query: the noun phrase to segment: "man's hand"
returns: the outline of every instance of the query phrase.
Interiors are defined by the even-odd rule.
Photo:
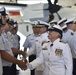
[[[25,59],[27,56],[26,52],[23,52],[22,54]]]
[[[21,60],[19,60],[18,65],[22,70],[26,70],[27,68],[26,62],[24,62]]]

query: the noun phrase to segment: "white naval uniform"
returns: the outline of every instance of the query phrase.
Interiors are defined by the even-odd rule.
[[[69,44],[65,44],[61,42],[60,43],[60,39],[58,39],[53,42],[53,46],[49,46],[51,45],[51,42],[47,43],[44,44],[41,52],[38,58],[37,58],[33,61],[30,63],[29,62],[28,68],[33,69],[40,65],[40,64],[44,63],[45,67],[43,74],[44,75],[72,75],[72,57],[70,49],[71,48],[67,45]]]
[[[70,41],[73,35],[74,35],[74,31],[71,30],[71,29],[67,29],[69,30],[65,33],[63,33],[63,35],[62,40],[63,40],[69,44],[70,44]]]
[[[3,41],[5,51],[11,55],[13,56],[13,53],[11,47],[12,49],[12,44],[11,43],[8,39],[8,37],[6,33],[4,31],[1,36]],[[9,66],[9,67],[13,64],[4,60],[2,60],[2,65],[5,66]]]
[[[3,44],[2,37],[0,35],[0,50],[4,50],[4,45]],[[0,75],[2,75],[3,71],[2,68],[2,64],[1,53],[0,56]]]
[[[49,41],[48,37],[48,33],[46,33],[48,32],[44,33],[40,35],[34,39],[32,47],[30,47],[30,49],[27,53],[28,56],[32,54],[36,54],[37,58],[38,57],[40,52],[41,52],[42,48],[42,42],[44,42],[45,40],[45,42]]]
[[[70,44],[69,44],[71,49],[73,58],[75,58],[76,60],[76,31],[71,39]]]
[[[48,42],[49,41],[48,37],[48,33],[46,32],[40,35],[40,36],[36,38],[34,44],[33,45],[27,53],[27,55],[36,54],[36,57],[38,57],[42,49],[42,42]],[[36,69],[35,74],[38,75],[42,75],[42,73],[44,70],[44,64],[39,65]]]

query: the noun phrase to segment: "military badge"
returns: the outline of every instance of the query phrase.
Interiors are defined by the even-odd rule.
[[[60,40],[60,42],[64,43],[65,44],[67,43],[63,40]]]
[[[62,56],[62,49],[56,49],[55,52],[56,56]]]

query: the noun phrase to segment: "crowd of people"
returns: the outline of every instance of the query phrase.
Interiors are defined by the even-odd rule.
[[[24,61],[20,60],[19,60],[16,58],[18,54],[20,54],[24,56],[25,56],[25,52],[20,50],[19,49],[19,42],[20,38],[17,34],[18,29],[18,25],[17,21],[14,20],[9,18],[7,12],[6,14],[6,10],[3,6],[0,10],[0,75],[16,75],[16,65],[14,64],[18,64],[19,67],[23,70],[27,69],[26,68],[26,65]]]
[[[75,45],[76,45],[75,39],[76,29],[76,18],[67,19],[66,17],[62,18],[61,20],[57,21],[58,20],[53,20],[50,22],[49,23],[41,21],[41,20],[36,21],[32,22],[32,26],[33,32],[32,34],[28,35],[23,45],[25,51],[27,56],[31,56],[32,61],[28,63],[27,64],[27,69],[30,69],[31,71],[31,75],[76,75],[76,70],[75,72],[76,66],[75,67],[76,63],[76,49]],[[30,55],[36,55],[35,58]],[[26,50],[29,48],[29,51]],[[34,69],[36,70],[33,70]]]
[[[16,64],[23,70],[31,69],[31,75],[76,75],[76,45],[76,38],[75,40],[76,32],[76,18],[67,19],[66,17],[65,17],[58,21],[57,20],[53,20],[50,22],[49,23],[39,20],[31,22],[33,33],[28,35],[25,40],[23,45],[24,49],[24,51],[19,50],[20,45],[19,41],[21,36],[17,35],[18,28],[18,24],[16,20],[15,22],[14,20],[7,17],[6,9],[2,7],[0,10],[0,67],[0,75],[16,75]],[[25,61],[27,60],[18,60],[17,57],[18,54],[21,54],[23,57],[25,59],[28,57],[29,57],[29,60]],[[29,47],[29,51],[28,49]]]

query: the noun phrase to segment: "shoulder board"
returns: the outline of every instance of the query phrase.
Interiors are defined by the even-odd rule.
[[[42,50],[48,50],[47,46],[46,45],[43,49],[42,47]]]
[[[73,35],[75,34],[71,32],[71,35]]]
[[[41,36],[41,34],[40,34],[37,36]]]
[[[41,35],[40,34],[36,37],[40,37]]]
[[[49,41],[43,41],[41,45],[43,46],[43,44],[51,42]]]
[[[63,43],[66,44],[66,42],[62,40],[59,41]]]
[[[30,33],[27,37],[31,35]]]

